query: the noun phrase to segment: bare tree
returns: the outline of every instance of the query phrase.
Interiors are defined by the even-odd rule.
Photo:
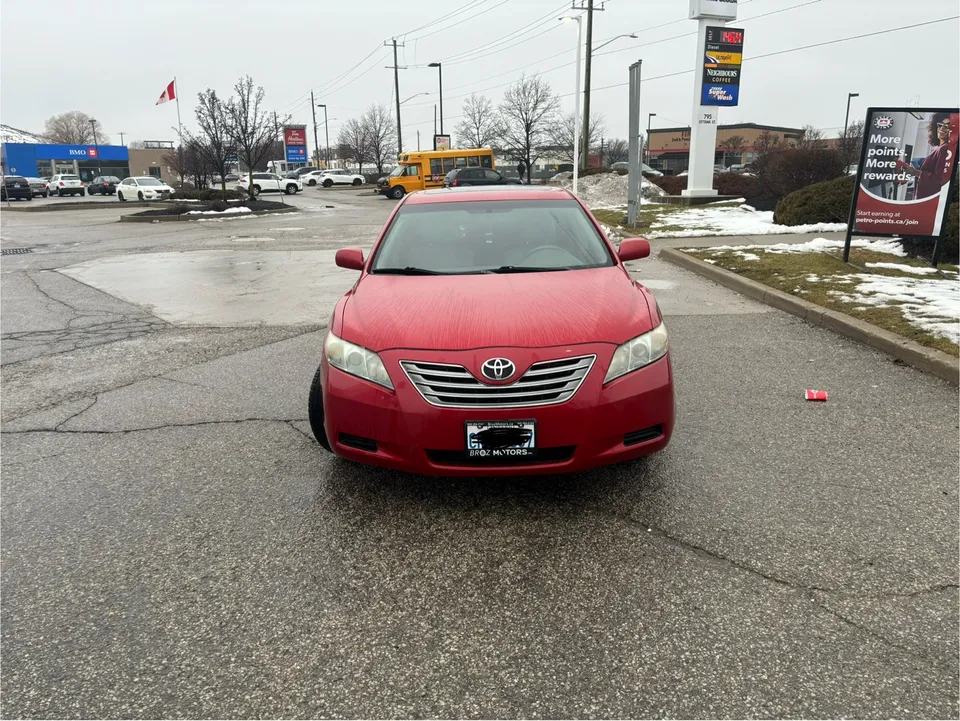
[[[723,164],[726,168],[727,162],[727,153],[737,155],[737,161],[739,164],[743,148],[744,148],[746,143],[744,136],[735,134],[730,136],[718,144],[723,151]]]
[[[182,187],[185,177],[195,174],[195,156],[187,152],[187,148],[177,147],[164,154],[162,161],[179,179]]]
[[[342,125],[338,137],[339,155],[341,159],[355,163],[358,167],[358,173],[362,174],[363,163],[372,161],[371,145],[366,126],[361,119],[351,118]]]
[[[774,135],[768,131],[764,130],[759,135],[754,144],[756,161],[763,161],[769,156],[785,148],[786,144],[782,136]]]
[[[195,145],[204,165],[209,167],[213,173],[219,176],[222,193],[226,194],[227,159],[235,153],[231,130],[231,118],[227,106],[217,95],[215,90],[209,88],[198,95],[198,104],[195,110],[195,116],[200,131],[197,137],[187,133],[190,145]]]
[[[246,76],[237,81],[234,87],[236,95],[225,104],[229,121],[229,134],[239,156],[249,170],[248,177],[249,182],[248,191],[251,197],[254,195],[253,170],[260,163],[266,159],[275,146],[278,120],[263,107],[264,91],[262,86],[254,86],[251,76]]]
[[[136,141],[131,141],[127,143],[128,149],[145,149],[145,142],[140,140],[134,140]]]
[[[797,144],[798,148],[819,149],[824,149],[826,145],[823,132],[813,126],[808,124],[803,126],[800,137]]]
[[[501,142],[504,149],[510,155],[524,161],[528,170],[528,178],[532,179],[534,164],[542,155],[543,147],[549,140],[549,130],[560,108],[559,99],[553,95],[549,83],[537,75],[529,77],[523,75],[518,81],[507,89],[500,107],[503,122],[501,132]]]
[[[495,144],[500,134],[500,119],[496,109],[491,100],[485,96],[478,96],[474,93],[465,100],[462,106],[463,119],[457,125],[455,130],[458,140],[458,145],[462,147],[473,148],[489,147]]]
[[[604,156],[603,160],[605,165],[609,165],[619,162],[627,162],[629,158],[629,145],[627,139],[617,138],[613,138],[606,141],[604,145]]]
[[[861,119],[853,123],[849,124],[845,131],[839,135],[837,148],[844,158],[847,166],[855,164],[859,161],[860,154],[863,143],[864,129],[864,123]]]
[[[560,157],[568,162],[577,163],[578,159],[574,157],[574,140],[577,118],[572,114],[562,116],[557,115],[549,125],[548,134],[550,144],[557,150]],[[589,124],[590,128],[589,147],[597,146],[605,128],[603,115],[591,115]],[[589,151],[581,146],[578,151],[582,154]]]
[[[90,122],[91,116],[80,111],[72,111],[52,116],[45,121],[45,136],[51,143],[76,144],[91,144],[95,141],[93,127]],[[106,144],[107,136],[100,128],[98,122],[96,142]]]
[[[397,153],[397,140],[396,127],[390,111],[382,104],[372,104],[361,118],[362,130],[366,137],[369,149],[370,158],[375,165],[379,174],[383,174],[383,167],[390,158],[396,159]]]

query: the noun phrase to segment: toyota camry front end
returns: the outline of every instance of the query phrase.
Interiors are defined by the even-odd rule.
[[[667,330],[650,291],[631,279],[622,262],[649,254],[646,240],[627,239],[614,249],[584,206],[565,190],[504,188],[426,191],[408,196],[394,211],[366,260],[359,249],[338,250],[337,264],[360,271],[360,279],[335,307],[309,397],[310,423],[320,444],[342,457],[414,473],[449,475],[548,473],[578,470],[650,454],[667,446],[674,424],[674,399]]]

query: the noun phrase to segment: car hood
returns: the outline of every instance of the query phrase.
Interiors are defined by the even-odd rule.
[[[350,293],[339,325],[334,328],[343,338],[376,351],[398,348],[445,350],[511,346],[538,347],[597,342],[620,343],[653,328],[651,311],[643,294],[620,266],[558,272],[437,276],[365,275]]]

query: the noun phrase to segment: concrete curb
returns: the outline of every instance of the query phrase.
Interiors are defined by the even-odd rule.
[[[47,204],[42,204],[35,206],[12,206],[8,208],[4,206],[0,206],[4,210],[20,212],[46,212],[65,211],[107,209],[121,207],[143,208],[162,207],[168,207],[163,202],[115,201],[76,201],[67,203]]]
[[[843,313],[831,310],[749,279],[700,260],[677,249],[664,248],[659,251],[660,258],[673,264],[683,267],[746,296],[797,316],[813,325],[825,328],[870,346],[888,354],[917,369],[956,384],[960,384],[960,359],[935,349],[928,348],[881,328]]]
[[[212,215],[208,216],[200,215],[188,217],[186,214],[180,215],[154,215],[150,216],[124,215],[120,216],[120,222],[148,223],[157,222],[186,222],[204,219],[233,219],[252,216],[258,216],[296,212],[301,209],[296,206],[286,206],[286,207],[269,210],[257,211],[241,214],[228,214],[224,215],[220,218]]]

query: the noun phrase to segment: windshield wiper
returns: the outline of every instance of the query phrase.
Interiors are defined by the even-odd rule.
[[[488,270],[487,272],[496,273],[515,273],[538,272],[547,272],[573,270],[569,267],[551,267],[529,266],[503,265],[497,268]]]
[[[373,274],[415,275],[446,275],[442,272],[413,266],[407,266],[403,268],[396,267],[392,268],[376,268],[372,270]]]

